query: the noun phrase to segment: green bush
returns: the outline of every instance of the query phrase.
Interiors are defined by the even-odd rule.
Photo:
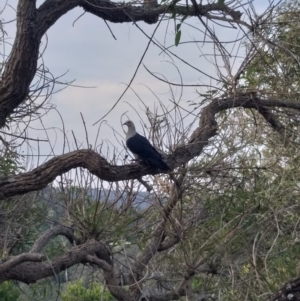
[[[65,292],[61,294],[61,299],[64,301],[103,301],[111,301],[115,300],[109,292],[105,291],[104,290],[102,285],[98,283],[94,282],[87,288],[83,285],[83,280],[79,280],[74,283],[68,285]]]
[[[0,300],[3,301],[15,301],[19,298],[20,294],[20,292],[19,290],[14,283],[10,281],[6,281],[0,284]]]

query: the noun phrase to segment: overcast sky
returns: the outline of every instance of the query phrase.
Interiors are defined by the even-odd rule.
[[[70,87],[52,96],[51,103],[55,105],[63,118],[65,128],[71,143],[74,148],[73,139],[69,132],[73,131],[79,141],[85,143],[85,132],[80,115],[80,111],[85,119],[90,143],[94,144],[98,127],[91,125],[107,113],[120,96],[131,79],[148,44],[148,40],[133,23],[114,24],[108,23],[116,39],[114,39],[106,25],[102,20],[88,13],[85,14],[74,23],[77,18],[83,13],[82,9],[77,8],[68,13],[55,23],[47,33],[48,41],[47,47],[43,56],[44,63],[54,76],[59,76],[67,72],[60,80],[64,82],[75,80],[75,85],[95,88],[86,88]],[[132,106],[142,114],[140,102],[133,92],[129,90],[114,109],[105,119],[108,125],[101,128],[99,141],[108,139],[119,147],[113,136],[110,126],[123,135],[120,118],[123,113],[128,112],[127,116],[137,123],[138,132],[143,132],[137,115]],[[169,86],[156,79],[141,66],[131,87],[152,110],[157,100],[150,90],[154,91],[166,106],[171,106],[171,95]],[[212,63],[214,49],[212,44],[197,43],[181,45],[171,48],[176,54],[204,72],[216,77],[216,69]],[[142,62],[151,70],[173,82],[180,83],[180,77],[175,67],[170,63],[171,59],[165,55],[161,54],[161,50],[152,44]],[[174,58],[174,63],[179,68],[185,84],[210,84],[209,78],[178,61]],[[155,38],[160,42],[168,46],[174,44],[174,23],[164,21],[158,29]],[[195,40],[200,41],[204,39],[203,27],[195,17],[189,22],[201,30],[195,30],[185,25],[182,28],[182,41],[188,41]],[[213,25],[221,42],[233,40],[241,33],[237,30]],[[62,128],[62,124],[56,111],[51,111],[47,116],[43,117],[44,126]],[[196,87],[184,88],[181,105],[187,108],[188,100],[200,101],[196,92]],[[56,130],[56,138],[51,130],[49,134],[52,140],[56,139],[55,155],[62,153],[62,135]],[[6,21],[15,18],[15,11],[8,6],[0,17]],[[4,26],[12,44],[15,31],[15,21]],[[150,35],[156,27],[139,21],[138,25]],[[32,138],[47,139],[44,131],[30,131]],[[253,3],[258,12],[262,11],[267,2],[258,0]],[[180,89],[173,86],[173,90],[177,101],[180,95]],[[41,152],[49,153],[49,146],[43,144],[41,148]],[[7,2],[15,7],[17,0],[11,0]],[[235,62],[235,67],[243,60],[239,57]],[[32,127],[41,128],[40,123],[34,123]],[[227,50],[232,51],[234,45],[230,44]],[[0,0],[1,8],[6,1]]]

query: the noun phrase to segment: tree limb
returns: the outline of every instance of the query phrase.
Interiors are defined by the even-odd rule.
[[[24,262],[29,262],[27,261],[36,262],[44,261],[45,257],[43,254],[35,253],[24,253],[10,258],[8,260],[1,264],[0,265],[0,275],[12,269],[18,265]],[[0,277],[1,279],[1,275]]]
[[[89,262],[91,264],[95,264],[97,265],[102,269],[107,272],[111,272],[112,270],[112,266],[108,264],[103,260],[100,259],[95,256],[89,255],[87,255],[86,258],[87,262]]]
[[[161,243],[157,249],[158,252],[161,252],[167,250],[171,248],[180,242],[180,237],[178,236],[174,236],[174,237],[166,239],[163,243]]]
[[[80,240],[74,235],[74,231],[70,228],[62,225],[58,225],[44,232],[36,241],[30,251],[32,253],[40,253],[45,247],[51,239],[59,235],[65,236],[70,242],[72,245],[74,241],[78,245],[80,244]]]
[[[17,9],[17,30],[14,44],[8,60],[6,63],[2,77],[0,81],[0,128],[4,126],[7,118],[20,103],[25,100],[29,93],[29,86],[35,74],[37,63],[39,50],[40,40],[36,35],[36,18],[35,1],[31,0],[20,0]]]
[[[110,254],[106,247],[102,242],[91,241],[80,246],[72,248],[68,253],[50,262],[43,262],[39,263],[31,262],[24,262],[0,274],[0,283],[6,280],[15,280],[23,282],[27,284],[34,283],[39,280],[47,277],[54,276],[60,272],[76,264],[83,263],[87,263],[87,255],[93,255],[95,252],[99,258],[105,261],[109,264],[111,263]],[[28,253],[34,258],[34,253]]]
[[[284,285],[276,292],[270,296],[267,300],[270,301],[299,301],[300,299],[300,278],[296,278],[288,282]]]
[[[56,0],[47,0],[42,3],[42,4],[37,10],[37,19],[38,29],[37,27],[38,34],[38,38],[41,39],[48,29],[61,17],[69,11],[73,9],[83,2],[84,1],[78,0],[70,0],[66,1]]]
[[[58,156],[52,159],[29,172],[19,174],[15,176],[5,177],[0,180],[0,200],[9,197],[26,193],[31,191],[35,191],[43,188],[54,180],[58,176],[74,168],[81,167],[85,168],[101,179],[110,182],[141,178],[146,175],[153,175],[161,173],[160,171],[142,163],[136,163],[128,165],[119,166],[108,163],[107,160],[92,150],[89,149],[85,150],[78,150]],[[199,126],[192,134],[187,145],[181,146],[175,149],[173,153],[168,155],[165,160],[168,165],[173,169],[185,164],[195,157],[200,155],[203,149],[211,138],[217,134],[217,129],[216,114],[224,110],[240,107],[247,108],[252,108],[261,113],[263,108],[272,107],[290,108],[300,110],[300,103],[286,101],[273,99],[266,99],[254,98],[251,96],[244,95],[240,96],[214,100],[201,111],[200,117]],[[269,110],[267,121],[272,120],[271,126],[274,125],[276,118]],[[274,128],[278,131],[278,126]]]
[[[160,15],[164,15],[173,12],[173,7],[169,5],[158,5],[154,7],[144,6],[137,6],[130,3],[115,3],[110,1],[94,0],[85,1],[83,0],[80,5],[84,10],[93,14],[101,18],[101,19],[115,23],[130,22],[144,21],[150,24],[153,24],[157,22]],[[176,14],[183,16],[195,16],[199,13],[204,16],[211,12],[222,12],[226,15],[232,17],[231,22],[235,22],[241,18],[242,14],[238,11],[230,9],[227,5],[217,3],[198,5],[197,12],[193,6],[179,5],[176,6]]]

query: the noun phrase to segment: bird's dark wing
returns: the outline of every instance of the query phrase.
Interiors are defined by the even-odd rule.
[[[137,133],[137,134],[127,140],[126,143],[127,146],[131,152],[136,154],[143,158],[147,159],[148,158],[152,158],[161,159],[161,156],[146,138]]]
[[[170,169],[166,163],[162,160],[162,158],[161,154],[156,151],[156,150],[146,138],[137,133],[137,134],[127,140],[126,143],[127,146],[131,152],[139,156],[139,158],[148,162],[153,166],[158,168],[162,170],[170,170]]]

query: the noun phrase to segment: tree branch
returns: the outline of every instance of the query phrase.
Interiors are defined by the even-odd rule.
[[[144,6],[137,6],[130,3],[115,3],[110,1],[96,0],[90,0],[88,1],[81,1],[80,5],[84,10],[93,14],[101,18],[101,19],[115,23],[144,21],[150,24],[153,24],[157,22],[160,15],[164,15],[172,12],[174,8],[169,5],[158,5],[154,7]],[[226,15],[232,17],[231,22],[233,22],[240,19],[242,15],[239,11],[231,10],[228,6],[217,3],[211,3],[213,4],[198,5],[196,11],[193,6],[179,5],[176,6],[176,14],[184,16],[195,16],[199,13],[204,16],[211,12],[222,12]]]
[[[174,237],[166,239],[162,244],[161,243],[157,249],[158,252],[161,252],[167,250],[171,248],[180,242],[180,237],[178,236],[174,236]]]
[[[288,282],[283,286],[275,293],[268,298],[267,300],[270,301],[296,301],[300,300],[300,278],[296,278]]]
[[[104,261],[100,259],[95,256],[89,255],[86,256],[86,261],[90,263],[91,264],[95,264],[99,266],[99,267],[105,271],[110,272],[112,269],[111,265],[108,264]]]
[[[91,241],[84,244],[84,245],[72,248],[68,253],[50,262],[35,263],[24,262],[0,274],[0,283],[6,280],[15,280],[23,282],[27,284],[34,283],[39,280],[47,277],[54,276],[60,272],[76,264],[81,263],[87,263],[87,255],[93,255],[95,252],[99,258],[105,261],[109,264],[111,263],[110,254],[106,247],[102,242]],[[28,255],[34,257],[33,252]]]
[[[77,245],[81,244],[79,239],[75,237],[74,232],[71,228],[65,226],[59,225],[58,225],[44,232],[41,237],[37,239],[30,251],[32,253],[40,253],[45,247],[51,239],[59,235],[65,236],[70,242],[72,245],[75,241]]]
[[[27,261],[36,262],[44,261],[45,257],[43,254],[35,253],[24,253],[19,255],[8,259],[8,260],[1,264],[0,265],[0,275],[12,269],[16,266],[24,262],[29,262]],[[0,277],[1,279],[1,275]]]
[[[21,102],[25,100],[29,93],[29,86],[35,74],[37,64],[40,40],[36,35],[36,16],[35,1],[31,0],[20,0],[17,9],[17,29],[15,42],[7,62],[6,63],[2,77],[0,81],[0,128],[4,126],[6,119]]]
[[[109,182],[133,179],[138,179],[146,175],[153,175],[161,173],[160,171],[142,163],[137,163],[120,166],[109,164],[106,159],[89,149],[87,150],[77,150],[54,158],[36,168],[31,171],[13,176],[4,178],[0,180],[0,199],[4,199],[11,196],[23,194],[31,191],[35,191],[43,188],[58,176],[74,168],[81,167],[85,168],[101,179]],[[290,108],[300,110],[300,103],[284,101],[282,100],[253,98],[252,96],[242,95],[242,96],[220,99],[215,99],[201,111],[199,126],[192,134],[188,144],[177,148],[173,153],[166,156],[166,163],[173,169],[187,163],[195,157],[200,155],[203,149],[211,138],[217,134],[217,129],[216,114],[224,110],[240,107],[247,108],[252,108],[261,113],[264,108],[273,107]],[[268,116],[267,120],[274,126],[275,115],[272,113],[272,119],[269,117],[272,112],[268,111]],[[263,114],[264,118],[267,115]],[[275,127],[276,131],[279,128]]]
[[[117,300],[130,301],[133,299],[130,297],[130,293],[125,290],[120,284],[121,284],[120,279],[120,275],[119,271],[116,273],[112,262],[108,263],[108,262],[98,258],[100,257],[101,259],[101,255],[96,252],[96,256],[89,255],[88,254],[86,258],[87,260],[90,264],[97,264],[103,271],[104,276],[106,283],[107,286],[110,292]]]
[[[69,11],[73,9],[79,5],[82,1],[80,0],[70,0],[66,1],[56,0],[47,0],[43,2],[43,3],[37,10],[37,11],[38,36],[40,40],[42,37],[51,26],[61,17]]]

